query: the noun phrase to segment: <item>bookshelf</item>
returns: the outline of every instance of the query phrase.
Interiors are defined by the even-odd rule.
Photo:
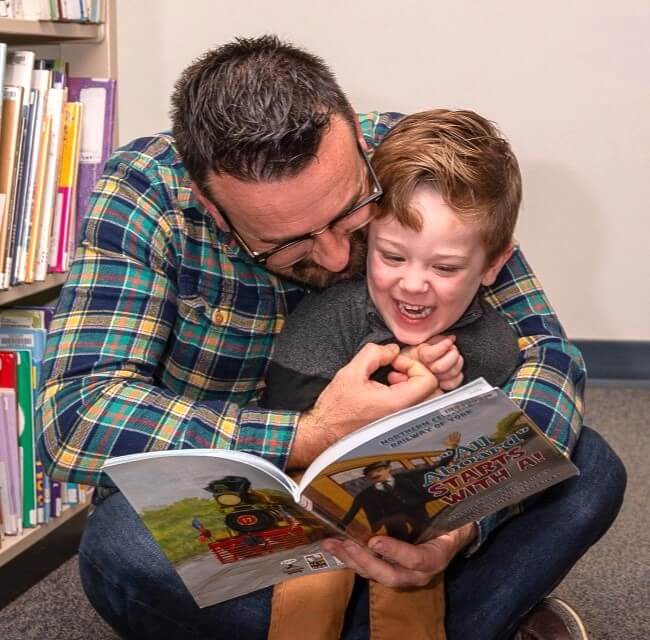
[[[31,21],[0,18],[0,42],[5,42],[8,46],[33,50],[38,57],[61,58],[69,62],[70,75],[117,78],[117,56],[115,30],[116,18],[116,0],[105,0],[103,21],[101,25]],[[56,539],[53,533],[76,520],[88,507],[88,502],[66,508],[60,517],[38,527],[25,529],[20,536],[5,536],[0,551],[0,582],[4,582],[2,571],[12,572],[12,566],[47,538]],[[29,301],[52,300],[65,280],[67,274],[49,274],[43,281],[15,286],[0,292],[0,307]],[[117,120],[114,125],[115,141],[117,138]]]

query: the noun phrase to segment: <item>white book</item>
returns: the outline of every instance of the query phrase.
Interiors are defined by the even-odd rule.
[[[25,233],[25,242],[19,249],[15,258],[15,265],[14,269],[16,282],[24,282],[26,277],[27,253],[30,234],[39,231],[31,228],[32,217],[35,203],[34,199],[36,178],[38,169],[38,161],[42,136],[43,119],[46,106],[46,98],[51,84],[51,71],[46,69],[33,69],[32,74],[32,86],[39,94],[35,118],[35,130],[38,134],[34,136],[31,150],[32,158],[28,179],[27,194],[24,217]]]
[[[50,240],[55,210],[56,198],[58,187],[58,180],[63,134],[63,111],[66,98],[66,92],[64,88],[57,87],[49,89],[47,98],[46,111],[47,116],[51,117],[51,132],[48,152],[45,184],[42,203],[41,225],[41,234],[37,251],[34,280],[39,281],[44,280],[47,273],[49,256]]]

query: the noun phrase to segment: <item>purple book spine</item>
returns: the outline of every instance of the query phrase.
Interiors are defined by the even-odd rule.
[[[80,159],[77,181],[76,228],[73,246],[78,246],[87,212],[89,200],[96,183],[113,148],[113,140],[115,105],[115,80],[104,78],[78,77],[68,77],[68,102],[81,102],[83,105]]]
[[[52,480],[50,490],[50,516],[54,518],[61,516],[62,504],[62,490],[61,483],[57,481]]]

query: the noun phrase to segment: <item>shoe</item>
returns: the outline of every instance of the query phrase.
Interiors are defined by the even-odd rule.
[[[515,635],[514,640],[589,640],[585,627],[578,614],[563,600],[553,597],[547,597],[527,615]]]

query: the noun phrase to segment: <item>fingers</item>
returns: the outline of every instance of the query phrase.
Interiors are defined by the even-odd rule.
[[[434,344],[428,343],[423,344],[418,347],[418,352],[419,360],[429,367],[451,351],[457,353],[459,353],[455,346],[455,336],[436,336],[436,340]]]
[[[364,346],[344,368],[352,375],[356,376],[361,375],[367,379],[378,369],[391,363],[399,353],[399,348],[397,344],[379,345],[370,342]]]
[[[371,539],[374,553],[350,540],[327,540],[322,543],[323,549],[336,556],[359,575],[393,588],[401,587],[426,586],[434,576],[448,565],[448,555],[445,550],[428,544],[414,545],[383,536]],[[374,554],[381,552],[381,558]]]

